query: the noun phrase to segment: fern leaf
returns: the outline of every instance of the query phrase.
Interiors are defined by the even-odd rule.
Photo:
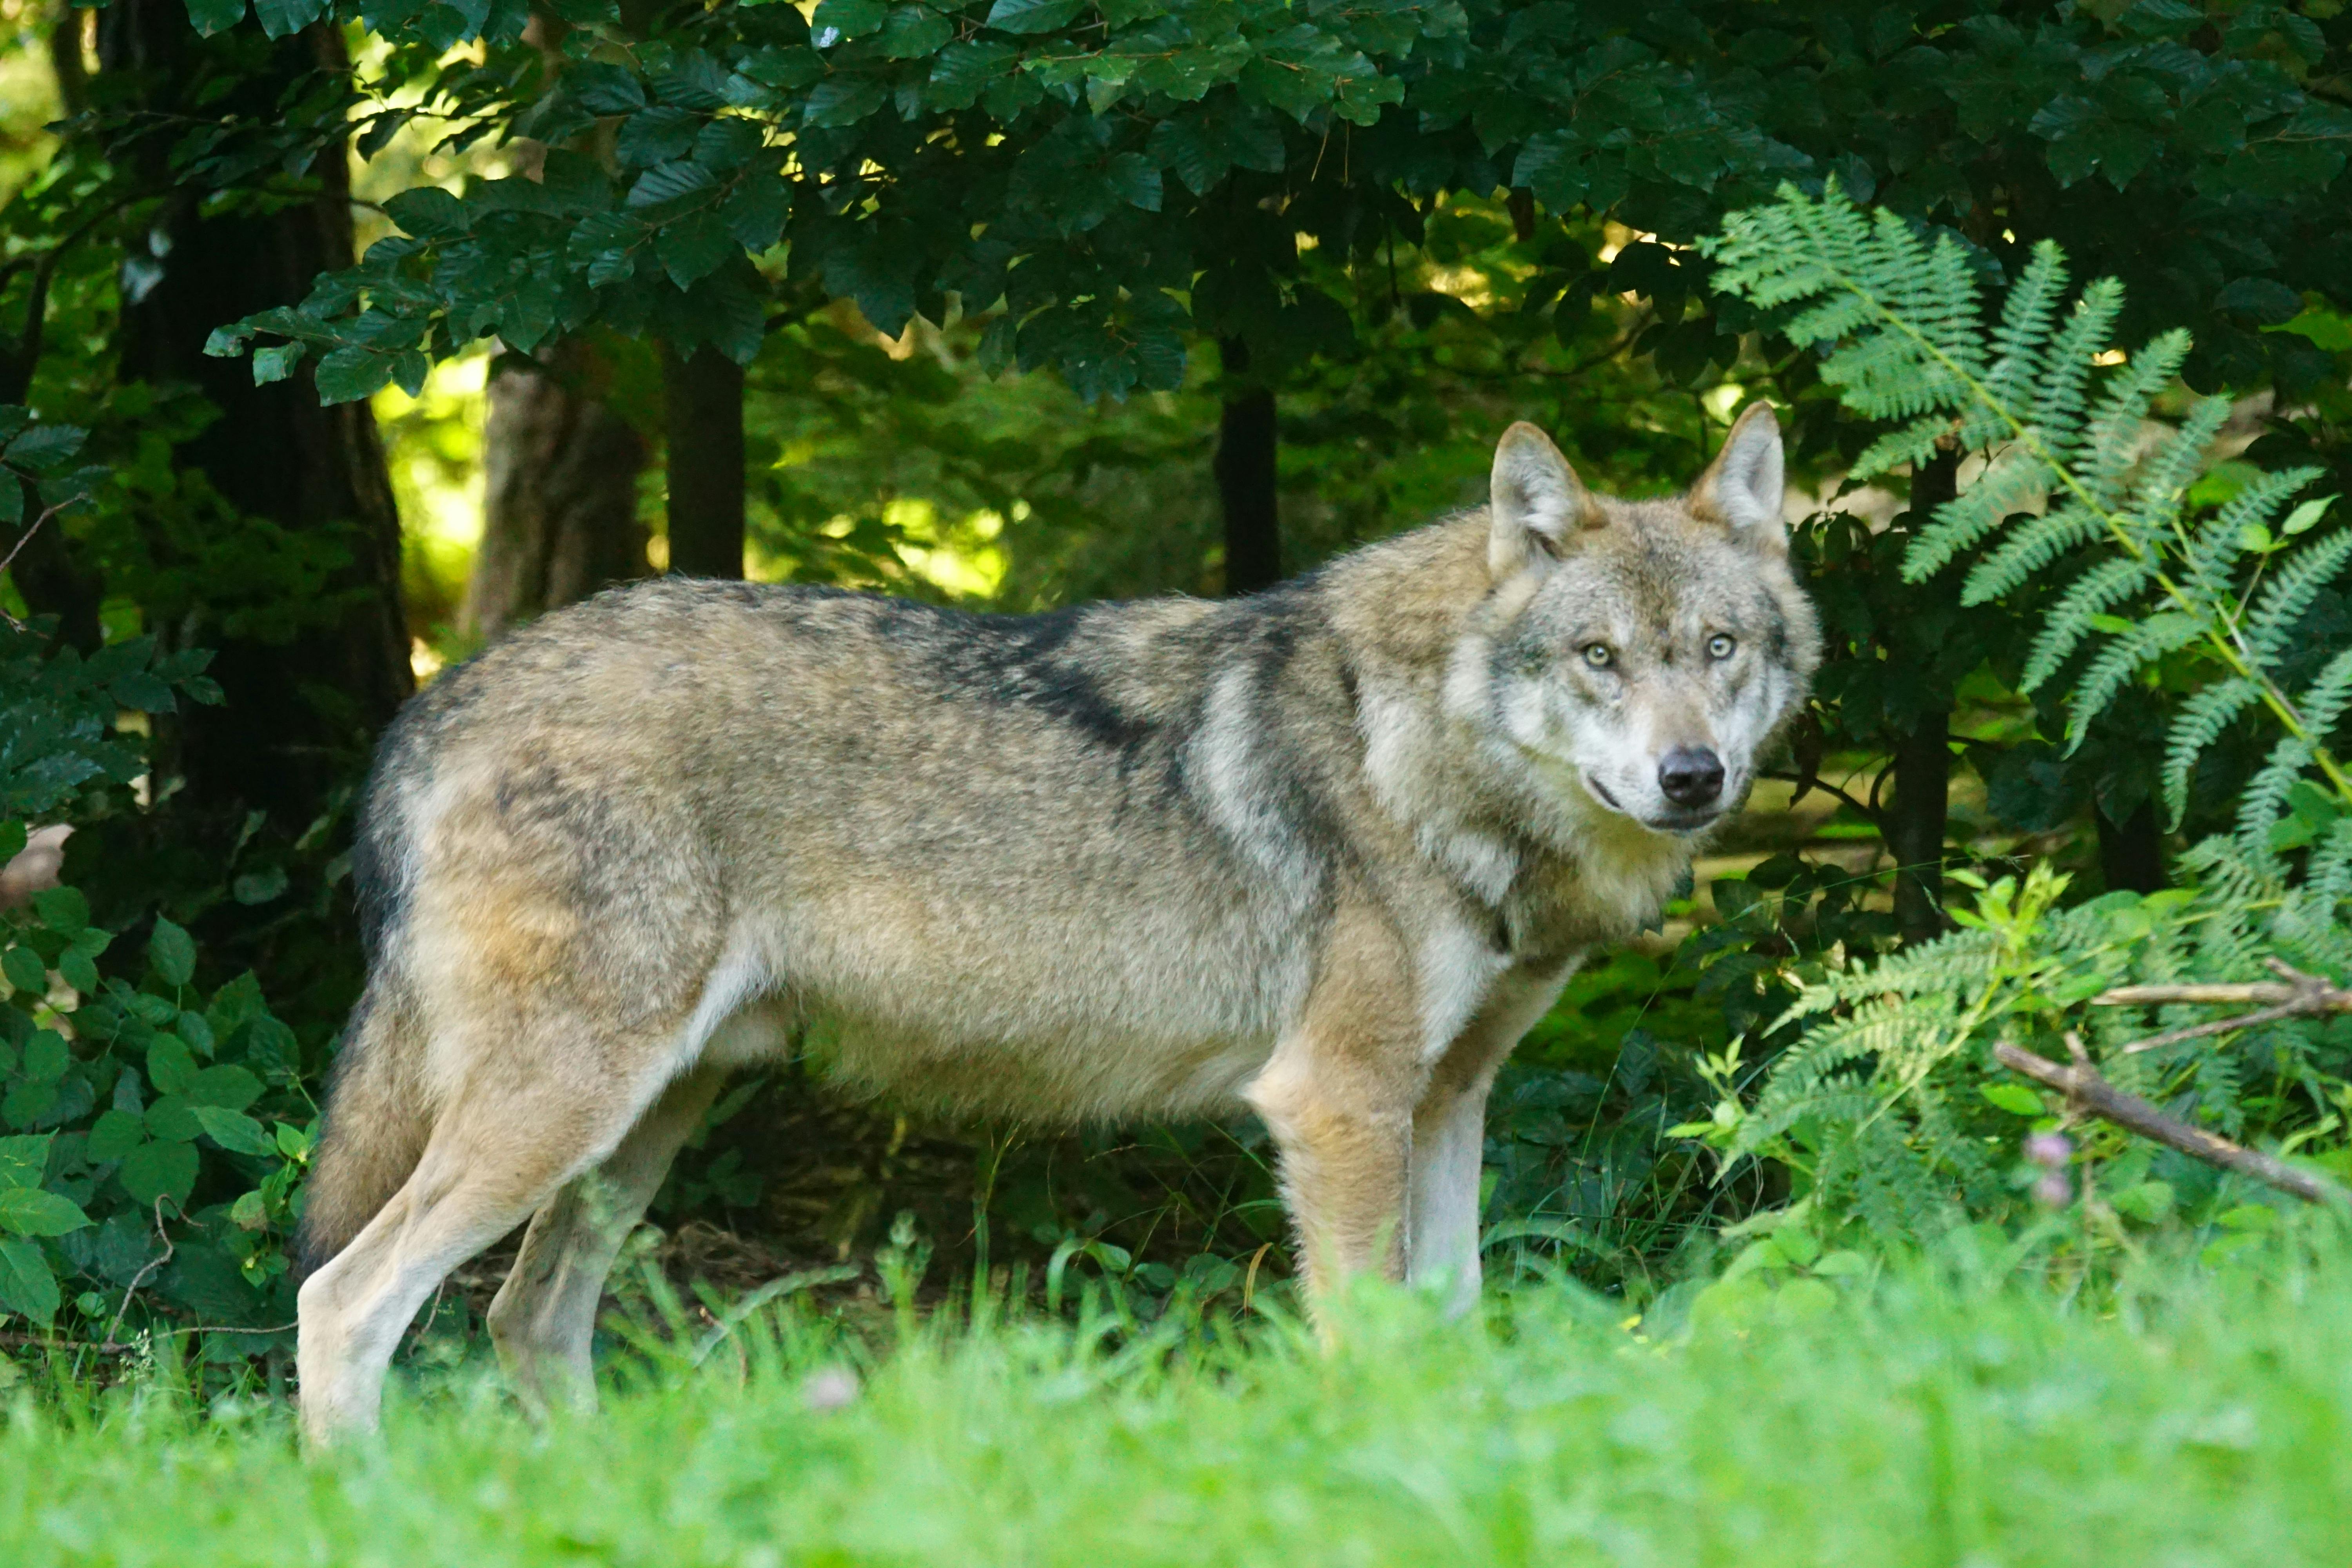
[[[2074,451],[2087,415],[2087,388],[2095,359],[2107,350],[2123,300],[2120,284],[2104,278],[2087,286],[2074,310],[2052,344],[2035,390],[2035,425],[2048,456],[2053,463],[2064,464]]]
[[[2225,611],[2233,600],[2233,564],[2248,549],[2248,532],[2254,525],[2267,525],[2286,500],[2326,472],[2314,466],[2260,475],[2221,507],[2193,538],[2187,554],[2182,586],[2207,611]]]
[[[2009,432],[2009,423],[2033,424],[2036,416],[2035,391],[2068,279],[2063,253],[2055,242],[2044,239],[2035,247],[2031,262],[2004,300],[2001,322],[1993,338],[1991,365],[1984,380],[1984,396],[1964,419],[1960,438],[1964,447],[1975,447]]]
[[[2237,842],[2249,859],[2266,868],[2275,868],[2279,861],[2269,842],[2272,828],[2285,814],[2288,794],[2314,760],[2315,747],[2310,740],[2287,733],[2277,741],[2262,768],[2256,772],[2242,792],[2236,828]]]
[[[1979,561],[1964,582],[1960,602],[1968,606],[1984,604],[2021,588],[2033,576],[2063,555],[2102,538],[2107,530],[2104,517],[2078,503],[2072,502],[2013,528],[2001,545]]]
[[[2020,683],[2020,689],[2030,693],[2043,684],[2092,631],[2091,617],[2109,611],[2146,587],[2158,574],[2155,562],[2118,556],[2096,563],[2074,582],[2046,616],[2044,626],[2032,645]]]
[[[2115,510],[2123,492],[2125,476],[2137,457],[2140,437],[2157,397],[2171,386],[2189,350],[2190,341],[2186,331],[2175,331],[2159,336],[2133,356],[2123,371],[2110,381],[2085,431],[2078,476],[2091,504],[2104,510]]]
[[[2164,612],[2134,624],[2129,630],[2115,637],[2095,658],[2072,693],[2064,752],[2070,755],[2081,747],[2090,726],[2145,664],[2200,639],[2207,633],[2203,622],[2180,612]]]
[[[2260,700],[2261,687],[2249,679],[2233,675],[2200,689],[2182,706],[2168,733],[2162,773],[2162,785],[2168,816],[2168,827],[2177,827],[2185,814],[2192,775],[2198,759],[2238,715]]]
[[[2162,442],[2156,452],[2143,463],[2132,485],[2130,500],[2126,510],[2126,525],[2145,550],[2159,547],[2158,536],[2168,533],[2180,515],[2186,490],[2208,464],[2210,449],[2231,410],[2228,398],[2214,396],[2200,400],[2182,425]]]
[[[2038,457],[2021,447],[2012,446],[1997,454],[1991,466],[1951,502],[1937,510],[1936,521],[1910,540],[1901,568],[1906,582],[1920,583],[1998,531],[2010,516],[2042,507],[2048,494],[2053,471]]]
[[[2290,552],[2242,627],[2251,661],[2260,664],[2275,661],[2319,592],[2352,561],[2352,529],[2338,531]]]

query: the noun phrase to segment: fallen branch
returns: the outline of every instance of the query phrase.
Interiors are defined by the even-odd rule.
[[[2064,1094],[2071,1109],[2091,1112],[2153,1141],[2220,1167],[2244,1174],[2313,1203],[2352,1206],[2352,1194],[2306,1172],[2168,1116],[2149,1102],[2120,1089],[2105,1079],[2089,1058],[2078,1036],[2069,1031],[2066,1038],[2074,1061],[2063,1065],[2008,1043],[1996,1044],[1993,1055],[2005,1066]]]
[[[2223,1005],[2255,1007],[2259,1010],[2171,1031],[2121,1047],[2128,1055],[2291,1017],[2352,1013],[2352,989],[2339,986],[2323,977],[2302,972],[2273,957],[2263,963],[2281,978],[2281,983],[2154,984],[2120,987],[2103,994],[2092,1001],[2094,1005]]]

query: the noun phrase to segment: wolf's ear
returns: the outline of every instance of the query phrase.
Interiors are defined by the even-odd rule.
[[[1727,525],[1742,542],[1771,549],[1786,549],[1786,533],[1782,521],[1784,489],[1782,442],[1776,416],[1769,403],[1752,404],[1735,423],[1717,458],[1693,487],[1687,504],[1694,515]]]
[[[1556,551],[1573,531],[1602,525],[1606,517],[1548,435],[1531,423],[1512,424],[1498,442],[1491,472],[1489,563],[1491,576],[1498,582]]]

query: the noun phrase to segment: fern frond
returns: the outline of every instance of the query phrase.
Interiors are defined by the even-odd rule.
[[[2072,458],[2087,418],[2087,390],[2095,358],[2107,351],[2123,300],[2121,285],[2111,279],[2101,279],[2086,287],[2074,310],[2052,344],[2035,390],[2035,426],[2051,460],[2063,465]]]
[[[2294,704],[2311,738],[2322,743],[2336,727],[2352,698],[2352,647],[2338,651],[2296,698]]]
[[[2144,589],[2158,574],[2154,561],[2117,556],[2095,563],[2077,579],[2045,616],[2045,623],[2030,651],[2020,683],[2021,690],[2031,693],[2045,682],[2082,641],[2095,631],[2090,622]]]
[[[2268,843],[2272,828],[2285,815],[2287,796],[2293,786],[2313,762],[2316,748],[2309,739],[2287,733],[2275,743],[2263,764],[2248,782],[2242,793],[2235,832],[2240,847],[2249,859],[2265,867],[2277,867],[2277,857]]]
[[[2251,679],[2232,675],[2199,689],[2182,707],[2168,733],[2162,773],[2162,787],[2167,811],[2167,828],[2177,827],[2186,812],[2190,784],[2197,760],[2239,714],[2261,700],[2262,688]]]
[[[2352,529],[2340,530],[2289,553],[2242,626],[2249,660],[2257,664],[2273,663],[2284,649],[2297,625],[2322,589],[2352,561]]]
[[[2204,625],[2195,617],[2178,612],[2162,612],[2133,624],[2130,629],[2115,637],[2093,660],[2072,692],[2064,752],[2070,755],[2083,744],[2090,726],[2146,663],[2200,640],[2205,634]]]
[[[2079,503],[2072,502],[2014,525],[2002,543],[1977,563],[1964,582],[1960,603],[1971,606],[1987,603],[2017,590],[2061,557],[2106,536],[2106,519]]]
[[[1964,416],[1958,438],[1964,447],[1974,448],[2009,434],[2010,420],[2031,426],[2038,421],[2037,384],[2068,280],[2063,252],[2054,241],[2044,239],[2036,245],[2030,263],[2004,300],[2001,322],[1993,339],[1991,365],[1984,379],[1982,396]]]
[[[2180,515],[2187,489],[2208,465],[2210,447],[2231,412],[2229,399],[2218,395],[2200,400],[2182,425],[2162,442],[2156,452],[2142,464],[2130,487],[2130,498],[2124,513],[2125,525],[2144,550],[2158,548]]]
[[[2178,330],[2159,335],[2138,352],[2109,383],[2085,431],[2078,477],[2093,504],[2105,510],[2115,510],[2123,493],[2126,476],[2137,458],[2139,441],[2157,398],[2171,386],[2188,355],[2191,342],[2188,333]]]
[[[1963,552],[1995,533],[2011,514],[2038,509],[2046,499],[2053,474],[2047,465],[2025,447],[2013,446],[1999,451],[1989,468],[1951,502],[1937,510],[1935,521],[1914,536],[1907,546],[1901,571],[1906,581],[1916,584],[1925,580]]]
[[[2200,605],[2216,608],[2234,603],[2234,563],[2248,549],[2246,535],[2251,526],[2267,525],[2286,500],[2326,472],[2313,466],[2259,475],[2221,508],[2196,533],[2186,554],[2182,586]]]

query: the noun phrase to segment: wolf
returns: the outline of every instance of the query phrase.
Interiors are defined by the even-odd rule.
[[[1684,496],[1628,501],[1592,493],[1541,429],[1515,424],[1495,448],[1488,505],[1368,546],[1260,595],[1217,602],[1179,597],[1024,616],[971,614],[856,592],[663,577],[543,617],[424,689],[387,731],[368,786],[355,860],[370,973],[341,1050],[302,1220],[298,1373],[305,1426],[321,1441],[373,1426],[397,1339],[450,1269],[529,1222],[488,1321],[506,1374],[527,1408],[593,1402],[590,1338],[615,1254],[728,1076],[824,1040],[824,1066],[841,1081],[935,1107],[1063,1121],[1255,1110],[1272,1134],[1311,1313],[1350,1275],[1372,1270],[1475,1302],[1484,1104],[1497,1068],[1588,952],[1653,921],[1806,696],[1820,631],[1789,560],[1779,426],[1756,404]]]

